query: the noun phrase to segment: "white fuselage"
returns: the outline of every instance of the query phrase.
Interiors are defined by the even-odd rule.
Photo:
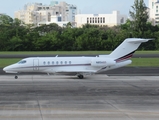
[[[122,62],[118,63],[112,59],[103,57],[104,58],[98,57],[33,57],[31,58],[26,58],[17,63],[14,64],[6,67],[3,70],[7,72],[7,73],[11,73],[28,72],[33,72],[52,73],[73,73],[77,74],[79,73],[81,74],[90,73],[92,74],[105,71],[112,69],[119,68],[117,67],[122,67],[126,65],[131,64],[131,60],[129,60]]]

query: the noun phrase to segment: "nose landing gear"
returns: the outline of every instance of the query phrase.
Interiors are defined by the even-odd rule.
[[[79,80],[80,79],[83,79],[85,77],[82,75],[78,75]]]
[[[15,75],[15,79],[18,79],[18,77],[19,76]]]

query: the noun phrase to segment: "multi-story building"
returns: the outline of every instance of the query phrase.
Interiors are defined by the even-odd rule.
[[[159,24],[159,1],[157,0],[149,0],[149,13],[150,21],[151,21],[153,25],[155,25]]]
[[[106,25],[111,27],[112,26],[123,24],[126,22],[127,18],[127,16],[125,15],[121,15],[119,11],[113,11],[113,13],[111,14],[80,14],[76,15],[76,20],[75,18],[76,24],[77,27],[81,27],[86,24],[89,24],[102,26],[106,26]]]
[[[60,3],[57,1],[51,1],[50,5],[44,5],[41,3],[27,4],[24,6],[24,10],[16,11],[15,14],[15,18],[17,18],[21,20],[27,24],[31,24],[38,25],[39,22],[51,22],[51,16],[58,16],[60,15],[62,19],[62,21],[68,21],[72,23],[75,23],[75,16],[77,13],[77,7],[74,5],[68,4],[65,2],[60,2]]]

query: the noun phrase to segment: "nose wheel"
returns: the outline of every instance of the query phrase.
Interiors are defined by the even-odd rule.
[[[15,79],[18,79],[18,76],[16,74]]]
[[[85,77],[82,75],[78,75],[79,80],[80,79],[83,79]]]

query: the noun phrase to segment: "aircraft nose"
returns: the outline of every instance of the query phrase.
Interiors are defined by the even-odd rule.
[[[3,71],[7,71],[7,67],[5,67],[4,66]]]
[[[8,65],[7,67],[5,67],[4,66],[3,71],[5,71],[5,72],[9,70],[9,69]]]
[[[13,70],[13,65],[9,65],[11,66],[4,67],[3,70],[4,71],[7,73],[17,73],[17,71]]]

